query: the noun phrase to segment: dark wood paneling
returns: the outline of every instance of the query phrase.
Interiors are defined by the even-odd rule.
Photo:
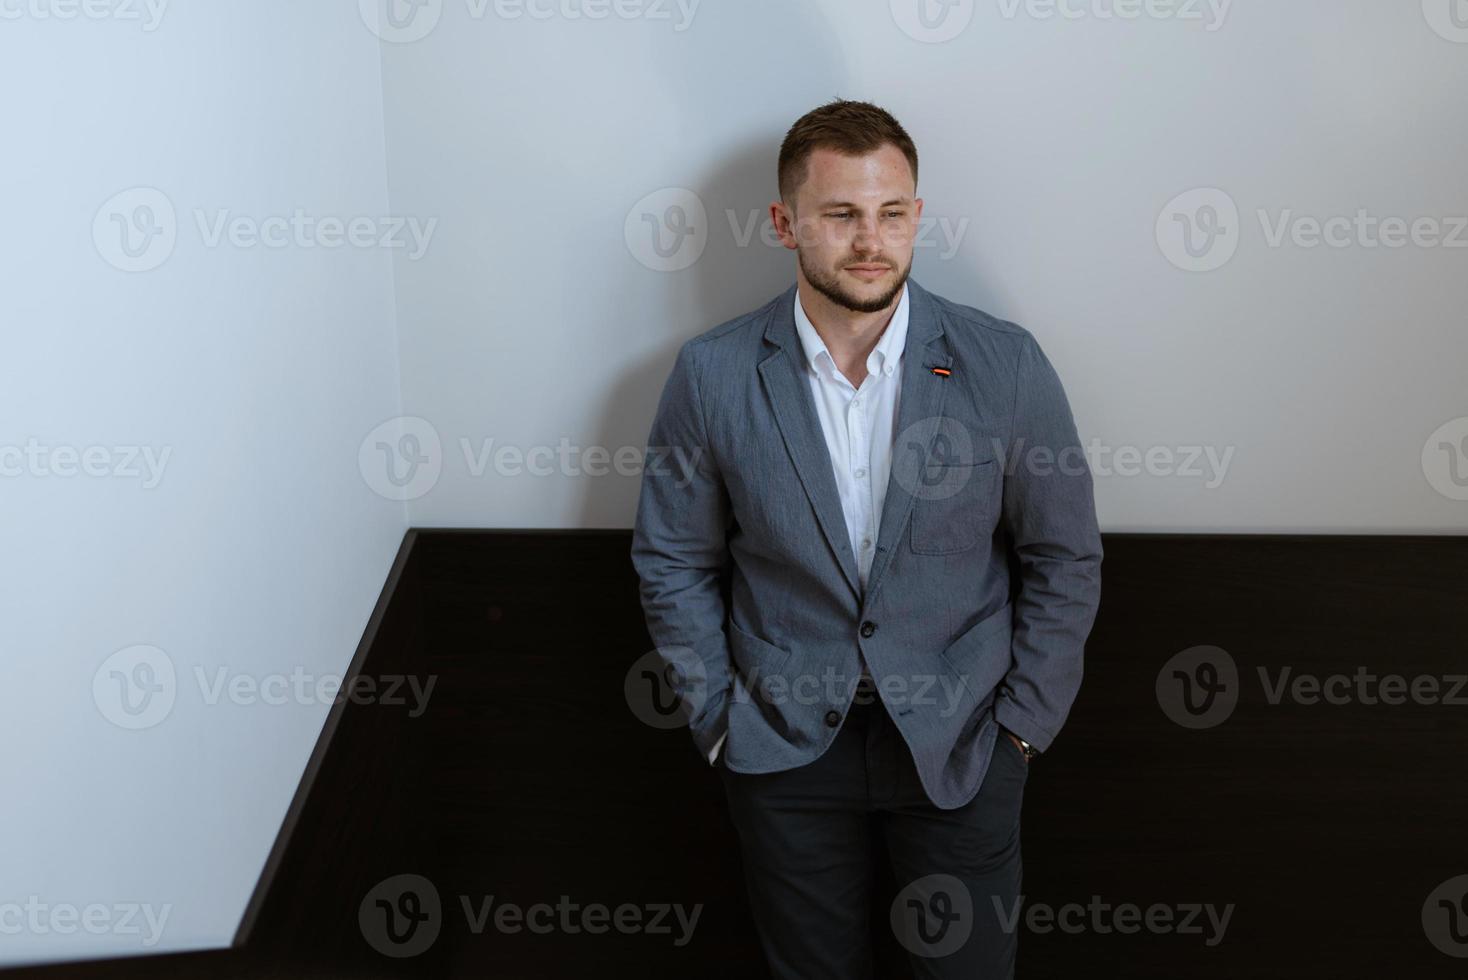
[[[1468,601],[1468,538],[1160,535],[1106,535],[1102,610],[1088,647],[1086,681],[1065,731],[1031,773],[1024,810],[1026,901],[1047,906],[1233,904],[1222,943],[1170,932],[1026,931],[1021,944],[1021,976],[1124,975],[1132,977],[1461,976],[1466,962],[1433,950],[1421,927],[1422,902],[1438,883],[1468,871],[1462,816],[1468,809],[1468,705],[1270,704],[1256,670],[1347,676],[1361,668],[1411,677],[1468,673],[1461,630]],[[754,977],[765,976],[745,901],[737,848],[716,773],[698,758],[685,730],[657,731],[638,722],[622,695],[627,667],[648,648],[625,531],[433,531],[417,531],[357,671],[372,677],[412,673],[436,685],[422,717],[383,704],[348,704],[329,724],[242,933],[246,946],[228,951],[19,971],[7,976],[330,976],[579,977],[587,975]],[[670,935],[471,932],[460,902],[500,902],[702,906],[691,942],[678,947]],[[358,925],[358,906],[375,883],[404,872],[429,877],[443,901],[442,933],[425,954],[397,961],[371,950]],[[1225,723],[1193,731],[1171,721],[1158,704],[1157,673],[1175,652],[1205,643],[1225,649],[1239,669],[1239,703]],[[884,922],[893,884],[886,875],[874,917],[885,977],[907,976]]]
[[[1448,957],[1428,944],[1421,921],[1423,904],[1437,884],[1468,871],[1468,704],[1305,704],[1286,698],[1272,705],[1258,673],[1326,676],[1369,671],[1408,677],[1468,674],[1462,626],[1468,610],[1468,537],[1110,536],[1106,539],[1102,608],[1088,648],[1086,681],[1062,736],[1032,774],[1025,810],[1026,892],[1053,907],[1071,901],[1236,904],[1224,942],[1209,949],[1196,935],[1079,933],[1026,936],[1023,957],[1035,976],[1068,975],[1084,963],[1117,962],[1133,977],[1464,976],[1468,961]],[[1231,716],[1217,727],[1188,731],[1161,711],[1156,692],[1158,670],[1173,654],[1201,643],[1221,647],[1238,665],[1239,701]]]

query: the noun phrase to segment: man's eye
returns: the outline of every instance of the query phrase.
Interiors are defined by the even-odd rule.
[[[830,217],[837,218],[845,218],[850,216],[850,212],[840,212],[831,214]]]

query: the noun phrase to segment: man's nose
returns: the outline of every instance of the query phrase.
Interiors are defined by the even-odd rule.
[[[856,248],[863,253],[870,253],[879,249],[882,245],[879,226],[875,219],[864,219],[859,223],[854,243]]]

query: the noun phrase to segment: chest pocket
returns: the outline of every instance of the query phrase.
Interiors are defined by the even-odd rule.
[[[990,534],[997,518],[1000,497],[999,468],[994,458],[969,462],[928,462],[924,477],[915,494],[911,523],[911,550],[918,554],[939,555],[961,552],[972,548]]]

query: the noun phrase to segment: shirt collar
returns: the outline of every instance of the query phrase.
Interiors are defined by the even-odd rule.
[[[909,318],[909,291],[905,282],[897,307],[867,361],[868,372],[874,374],[882,372],[889,376],[894,373],[904,350]],[[803,308],[798,287],[795,291],[794,314],[797,332],[810,368],[818,371],[822,354],[831,371],[836,369],[834,360]]]

